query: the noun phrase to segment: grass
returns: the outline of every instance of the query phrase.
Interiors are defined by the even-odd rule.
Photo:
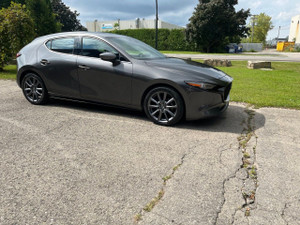
[[[0,71],[0,79],[7,79],[14,80],[16,79],[17,69],[16,65],[9,65],[5,66],[3,71]]]
[[[160,51],[161,53],[166,54],[198,54],[213,55],[232,55],[232,53],[208,53],[202,52],[186,51]]]
[[[246,61],[232,61],[233,67],[218,67],[222,70],[233,77],[234,81],[231,93],[231,100],[237,102],[242,102],[249,103],[257,107],[278,107],[300,109],[300,63],[290,62],[272,62],[273,71],[254,70],[248,69]]]
[[[207,53],[199,52],[185,51],[160,51],[161,53],[166,54],[205,54]]]
[[[154,207],[160,200],[164,195],[164,190],[162,189],[159,193],[157,197],[153,198],[150,203],[147,204],[147,205],[142,209],[147,212],[151,212]]]
[[[166,54],[190,54],[195,55],[193,54],[208,55],[239,55],[250,56],[257,55],[249,52],[237,53],[209,53],[201,52],[185,51],[160,51],[161,53]],[[259,56],[263,56],[276,57],[280,56],[283,57],[288,57],[278,54],[259,54]]]
[[[142,216],[139,212],[139,214],[135,215],[134,219],[137,223],[138,222],[142,220]]]

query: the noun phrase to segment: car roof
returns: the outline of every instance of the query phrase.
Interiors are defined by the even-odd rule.
[[[43,36],[36,38],[36,40],[41,39],[45,40],[48,39],[61,37],[78,35],[79,36],[89,35],[96,36],[103,38],[112,37],[119,37],[123,36],[124,37],[123,35],[114,34],[112,33],[96,32],[78,31],[74,31],[76,32],[64,32],[51,34]]]

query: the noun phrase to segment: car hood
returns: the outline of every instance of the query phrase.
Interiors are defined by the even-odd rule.
[[[227,74],[222,71],[204,64],[189,60],[187,60],[176,58],[164,58],[166,59],[153,60],[149,60],[145,62],[146,64],[152,68],[155,68],[161,70],[167,71],[171,73],[179,74],[188,78],[186,79],[194,79],[195,81],[205,79],[216,79],[218,80],[225,77],[230,78]]]

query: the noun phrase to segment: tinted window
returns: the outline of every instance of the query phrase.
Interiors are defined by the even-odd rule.
[[[80,53],[84,56],[94,57],[99,58],[99,56],[101,53],[108,52],[112,52],[116,54],[118,54],[118,52],[116,50],[106,43],[97,39],[91,38],[83,38],[82,43],[82,53]]]
[[[60,39],[56,39],[52,40],[51,47],[50,46],[49,42],[46,43],[46,46],[52,50],[58,52],[66,53],[71,54],[73,54],[74,48],[75,38],[62,38]]]
[[[48,49],[51,49],[51,43],[52,41],[51,40],[47,42],[46,45]]]

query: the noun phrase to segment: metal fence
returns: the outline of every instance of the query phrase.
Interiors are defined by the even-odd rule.
[[[263,44],[261,43],[241,43],[242,47],[243,45],[243,49],[244,53],[246,51],[262,51],[263,49]]]

